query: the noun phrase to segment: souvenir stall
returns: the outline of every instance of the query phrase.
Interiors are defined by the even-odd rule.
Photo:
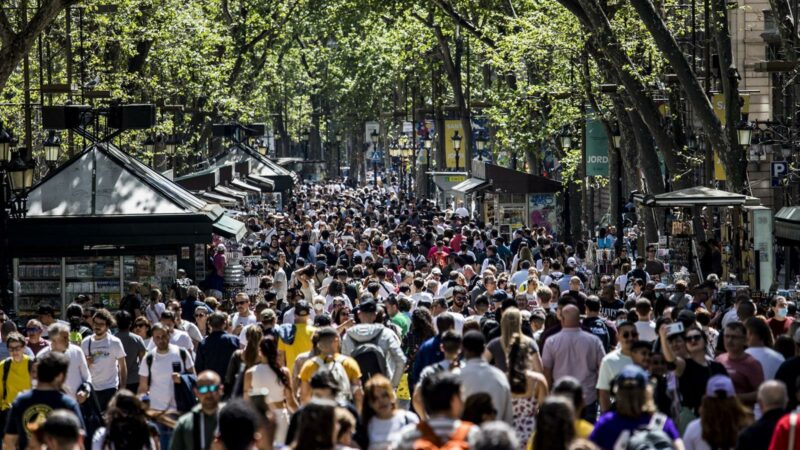
[[[131,281],[141,283],[143,296],[151,288],[158,288],[166,293],[174,281],[179,268],[186,270],[188,276],[197,281],[205,277],[206,249],[214,233],[236,240],[244,237],[245,225],[225,215],[223,208],[201,199],[110,144],[92,145],[50,173],[33,187],[28,197],[27,218],[10,221],[11,245],[14,255],[14,276],[20,287],[15,294],[15,309],[20,317],[31,316],[40,305],[49,304],[63,313],[65,306],[81,294],[90,296],[93,302],[115,310]]]
[[[779,271],[778,282],[779,292],[783,291],[784,295],[796,298],[800,297],[800,252],[800,206],[782,207],[775,216],[775,237],[779,248],[783,255],[783,264]]]

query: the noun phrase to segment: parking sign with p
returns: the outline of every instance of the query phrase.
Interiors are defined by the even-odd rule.
[[[785,161],[773,161],[771,164],[771,187],[781,187],[781,180],[788,175],[788,163]]]

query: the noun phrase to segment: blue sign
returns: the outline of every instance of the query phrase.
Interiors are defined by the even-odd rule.
[[[782,179],[788,175],[788,163],[785,161],[773,161],[771,164],[771,187],[780,187]]]

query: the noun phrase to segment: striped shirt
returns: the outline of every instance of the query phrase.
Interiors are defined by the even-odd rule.
[[[426,422],[431,428],[442,443],[447,442],[460,425],[462,421],[444,417],[435,417],[430,419]],[[391,447],[395,450],[413,450],[415,441],[421,438],[421,434],[416,424],[406,425],[401,432],[397,434]],[[466,441],[473,442],[476,438],[479,432],[479,427],[473,425]]]

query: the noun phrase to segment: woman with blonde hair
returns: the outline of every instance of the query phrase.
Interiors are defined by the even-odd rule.
[[[510,273],[514,273],[520,269],[521,262],[526,260],[530,262],[530,267],[535,267],[535,263],[530,249],[527,245],[524,246],[520,245],[519,249],[512,262]]]
[[[501,334],[500,336],[491,340],[486,347],[484,358],[490,363],[504,372],[508,372],[508,357],[511,345],[512,337],[518,333],[521,337],[522,344],[528,347],[527,356],[530,360],[529,368],[537,373],[543,373],[543,367],[538,346],[533,339],[522,334],[522,315],[518,308],[512,307],[503,311],[500,322]]]
[[[389,379],[381,375],[374,375],[366,384],[364,388],[364,397],[362,419],[366,427],[369,441],[368,450],[388,450],[393,439],[406,425],[419,423],[419,419],[416,415],[398,407],[393,387]]]
[[[751,414],[749,410],[745,408],[736,396],[733,384],[730,378],[724,375],[715,375],[710,378],[706,386],[706,392],[700,407],[700,418],[696,419],[689,423],[684,434],[684,442],[687,450],[698,450],[717,449],[724,450],[736,448],[739,432],[749,425]]]

